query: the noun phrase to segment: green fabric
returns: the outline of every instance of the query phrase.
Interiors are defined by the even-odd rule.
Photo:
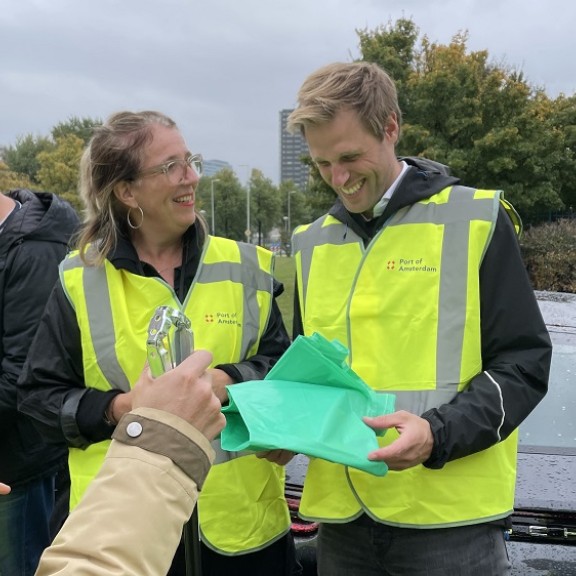
[[[346,363],[348,349],[336,340],[330,342],[317,333],[309,337],[299,336],[265,378],[265,382],[251,381],[228,386],[229,405],[222,409],[227,419],[227,424],[221,435],[221,447],[227,451],[284,449],[346,465],[380,476],[385,475],[388,469],[384,462],[371,462],[366,455],[379,447],[376,433],[361,420],[361,416],[377,416],[394,412],[395,395],[386,393],[376,393],[359,378]]]

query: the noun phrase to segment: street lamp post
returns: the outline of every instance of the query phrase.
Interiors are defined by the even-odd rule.
[[[287,206],[287,222],[288,234],[290,234],[291,230],[291,191],[288,191]]]
[[[246,194],[247,194],[246,213],[246,228],[245,232],[247,243],[251,243],[251,239],[250,216],[250,193],[249,176],[249,172],[250,168],[249,165],[241,165],[239,166],[247,168]]]
[[[246,226],[246,230],[247,242],[251,244],[251,239],[252,233],[251,234],[250,212],[250,187],[248,182],[247,184],[247,207]]]
[[[215,183],[221,181],[218,179],[212,179],[211,182],[211,217],[212,231],[212,235],[215,236],[215,212],[214,191],[214,185]]]
[[[288,233],[291,234],[291,195],[295,193],[297,191],[293,190],[289,190],[288,192],[287,205],[287,221]]]

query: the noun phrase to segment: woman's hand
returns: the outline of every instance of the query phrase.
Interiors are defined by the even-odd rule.
[[[279,465],[284,466],[290,462],[294,457],[296,453],[291,451],[280,449],[275,449],[273,450],[263,451],[255,454],[258,458],[265,459],[271,462]]]
[[[228,395],[225,387],[235,383],[232,379],[227,373],[222,370],[218,369],[210,369],[206,372],[211,376],[212,382],[212,387],[215,394],[223,405],[228,401]]]
[[[106,411],[106,417],[109,422],[116,425],[122,416],[132,410],[132,404],[133,394],[132,390],[130,392],[118,394],[111,401]]]

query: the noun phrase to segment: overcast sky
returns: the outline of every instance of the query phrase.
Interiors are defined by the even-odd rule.
[[[297,90],[308,73],[329,62],[354,60],[359,57],[357,29],[373,29],[402,17],[410,18],[433,41],[446,45],[457,31],[469,30],[469,50],[487,49],[493,61],[520,68],[531,83],[544,88],[550,96],[576,93],[576,3],[571,0],[305,0],[1,0],[0,11],[0,145],[15,144],[17,137],[29,133],[48,136],[52,126],[73,116],[104,119],[117,110],[159,109],[177,121],[191,149],[208,157],[229,161],[243,182],[249,171],[244,166],[259,169],[277,184],[279,177],[279,109],[294,107]]]

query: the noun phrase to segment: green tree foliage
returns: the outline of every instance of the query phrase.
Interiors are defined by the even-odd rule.
[[[289,180],[281,183],[278,189],[278,194],[281,202],[282,218],[282,222],[278,221],[277,225],[280,226],[290,215],[290,226],[294,228],[299,225],[311,222],[311,212],[307,196],[307,192],[302,191],[293,181]],[[334,198],[332,193],[332,203]]]
[[[530,228],[525,232],[521,239],[521,249],[533,287],[538,290],[550,290],[564,292],[576,292],[576,220],[561,220]]]
[[[304,193],[293,181],[289,180],[281,183],[278,189],[278,194],[281,203],[282,217],[277,223],[281,236],[281,243],[287,253],[290,253],[291,232],[299,225],[311,222],[311,211],[309,206],[307,193]]]
[[[236,240],[246,240],[244,233],[246,226],[246,193],[234,172],[228,168],[220,171],[213,177],[203,177],[200,181],[196,193],[196,207],[198,211],[204,211],[204,217],[211,231],[211,180],[219,179],[214,185],[214,199],[215,213],[216,235]]]
[[[402,111],[406,109],[408,92],[404,90],[405,84],[409,79],[416,53],[416,42],[419,32],[414,22],[408,19],[399,19],[394,25],[390,21],[387,26],[380,26],[372,30],[365,29],[356,31],[359,38],[359,44],[362,55],[362,60],[377,63],[394,79],[397,88],[400,108]]]
[[[269,178],[264,177],[261,171],[254,169],[248,184],[250,191],[251,225],[252,233],[256,243],[261,246],[267,244],[267,234],[278,223],[281,218],[282,208],[283,203],[277,189]]]
[[[558,192],[566,208],[570,210],[576,210],[576,94],[569,98],[561,94],[554,102],[549,113],[548,120],[552,128],[561,140],[561,147],[563,152],[561,161],[558,167],[558,176],[557,180]]]
[[[20,188],[32,188],[33,186],[29,178],[25,175],[16,173],[10,170],[8,166],[5,162],[0,161],[0,192],[6,192],[13,189]]]
[[[18,138],[14,146],[9,146],[5,148],[3,158],[8,167],[11,172],[21,175],[26,176],[32,184],[38,184],[37,175],[39,168],[38,155],[53,148],[54,144],[50,138],[29,134]]]
[[[401,19],[385,28],[358,32],[363,59],[377,63],[397,78],[403,117],[402,137],[398,145],[398,154],[425,156],[448,165],[464,184],[480,187],[503,189],[526,221],[536,221],[549,212],[563,209],[566,205],[562,173],[567,165],[573,168],[574,132],[567,136],[563,122],[568,117],[574,127],[574,102],[564,100],[560,102],[550,100],[542,90],[533,88],[518,71],[506,66],[490,63],[487,50],[469,52],[467,47],[468,33],[458,32],[447,46],[430,42],[425,35],[417,45],[418,30],[411,20]],[[570,181],[575,178],[571,170]]]
[[[51,132],[53,140],[55,141],[70,134],[74,135],[81,139],[85,146],[92,136],[95,127],[102,125],[102,119],[95,119],[88,117],[81,118],[76,116],[72,116],[67,121],[58,123],[57,125],[53,127]]]
[[[18,176],[9,176],[10,181],[24,182],[27,187],[44,190],[55,193],[65,198],[79,211],[81,205],[81,201],[77,193],[79,173],[79,160],[83,149],[92,135],[94,127],[103,123],[99,119],[71,117],[66,121],[61,122],[52,128],[51,137],[37,136],[30,134],[18,138],[15,145],[6,147],[3,151],[3,158],[8,168],[9,172]]]
[[[78,193],[78,167],[83,148],[83,140],[70,132],[69,134],[57,138],[55,148],[39,153],[37,158],[40,166],[37,176],[42,189],[56,193],[66,200],[78,211],[82,208],[82,203]]]

